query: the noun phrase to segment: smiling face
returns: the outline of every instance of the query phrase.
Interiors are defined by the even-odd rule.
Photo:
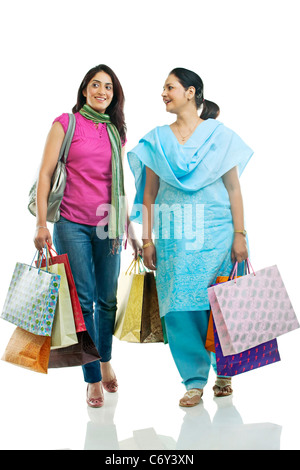
[[[107,73],[100,71],[94,76],[82,93],[86,98],[86,104],[87,104],[96,111],[100,113],[104,113],[111,103],[113,98],[113,85],[111,77]]]
[[[194,96],[195,92],[194,87],[189,87],[187,91],[180,83],[175,75],[171,74],[168,77],[164,85],[162,96],[163,100],[166,105],[166,111],[173,113],[177,113],[183,110],[186,106],[190,106]]]

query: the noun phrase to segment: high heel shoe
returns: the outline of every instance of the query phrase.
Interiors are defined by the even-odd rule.
[[[109,381],[104,382],[103,380],[102,382],[103,386],[106,391],[110,393],[114,393],[117,392],[118,388],[118,383],[116,377],[115,378]]]
[[[104,398],[102,384],[100,381],[100,387],[102,392],[102,396],[96,398],[92,398],[88,397],[88,395],[89,383],[87,387],[86,398],[87,405],[93,408],[99,408],[103,406],[104,402]]]

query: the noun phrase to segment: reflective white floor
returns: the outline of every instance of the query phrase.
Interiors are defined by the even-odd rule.
[[[201,404],[189,410],[178,407],[178,400],[184,392],[167,346],[162,344],[144,345],[123,343],[115,338],[113,363],[119,382],[118,394],[105,394],[105,406],[100,409],[89,409],[85,402],[85,386],[80,368],[50,370],[48,375],[37,374],[0,361],[1,388],[0,393],[0,449],[5,450],[11,449],[80,450],[100,449],[113,450],[129,450],[148,449],[152,450],[253,449],[300,450],[299,421],[299,374],[297,377],[297,360],[295,352],[299,341],[299,332],[293,332],[279,340],[282,362],[241,375],[234,380],[234,398],[213,399],[212,389],[214,378],[212,371]],[[1,346],[7,342],[14,327],[1,321]]]

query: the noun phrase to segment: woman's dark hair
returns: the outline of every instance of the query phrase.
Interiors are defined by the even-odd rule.
[[[119,80],[116,75],[111,68],[103,64],[101,64],[94,67],[88,71],[83,80],[78,90],[77,98],[77,102],[71,111],[74,113],[78,112],[83,106],[86,102],[86,98],[83,94],[83,90],[85,90],[88,84],[93,78],[97,73],[102,71],[108,74],[111,78],[113,85],[113,98],[111,103],[106,110],[106,114],[110,116],[111,121],[117,128],[123,143],[126,139],[126,127],[124,113],[124,105],[125,99],[123,90]]]
[[[203,91],[204,87],[202,79],[194,72],[184,68],[175,68],[169,73],[176,76],[178,80],[181,84],[186,90],[191,86],[195,88],[195,100],[196,108],[199,109],[203,104],[203,109],[201,113],[200,118],[205,120],[210,118],[215,119],[217,118],[220,112],[219,106],[215,103],[204,99],[204,95]]]

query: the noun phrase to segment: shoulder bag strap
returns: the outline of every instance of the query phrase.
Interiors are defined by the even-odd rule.
[[[68,128],[63,141],[60,151],[58,161],[62,160],[65,164],[66,163],[70,146],[71,145],[75,129],[76,121],[74,114],[69,114],[69,121]]]

